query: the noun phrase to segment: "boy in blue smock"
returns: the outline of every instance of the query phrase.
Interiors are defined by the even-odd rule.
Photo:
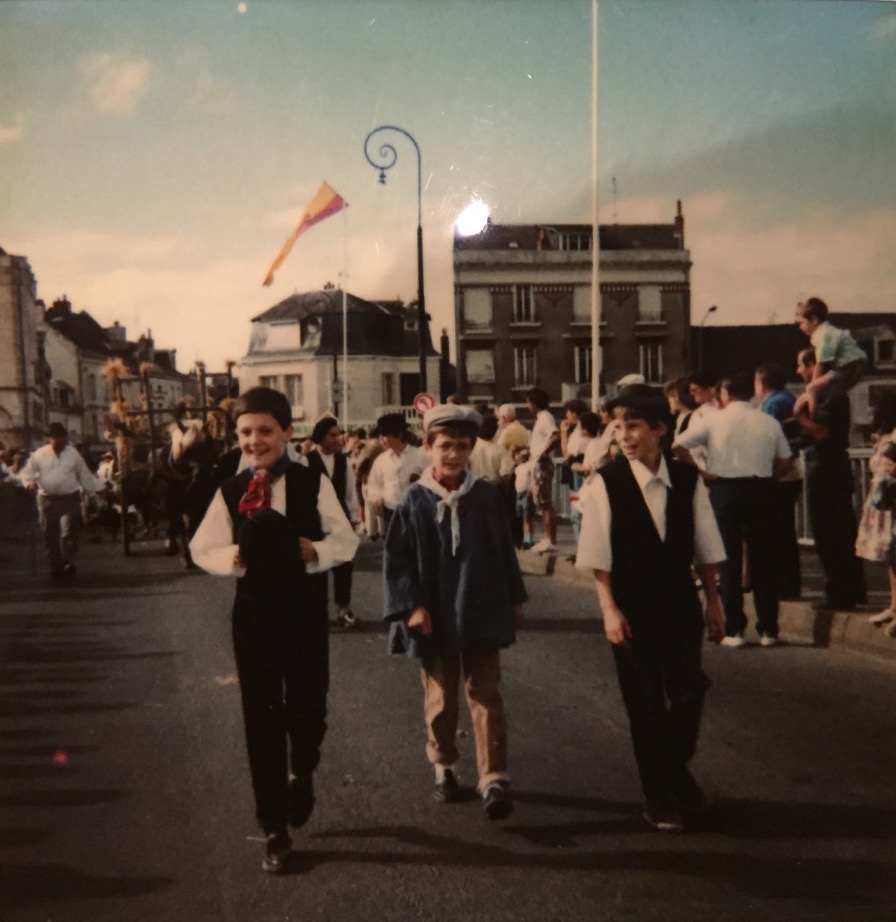
[[[398,506],[387,533],[384,556],[384,618],[391,623],[390,650],[420,658],[427,732],[426,754],[435,771],[434,798],[445,803],[460,799],[455,767],[459,754],[456,746],[459,683],[462,677],[475,737],[479,790],[488,819],[499,820],[513,812],[507,758],[506,715],[500,689],[500,649],[513,643],[526,594],[516,556],[504,502],[498,487],[483,479],[474,479],[467,467],[482,417],[471,408],[451,404],[432,408],[424,416],[425,444],[429,464]]]

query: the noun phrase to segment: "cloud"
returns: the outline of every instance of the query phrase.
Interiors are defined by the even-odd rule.
[[[6,123],[0,122],[0,147],[12,146],[24,138],[25,134],[25,124],[24,119],[20,114],[10,123]]]
[[[146,58],[127,58],[106,52],[99,52],[81,60],[80,70],[83,81],[83,89],[92,108],[97,114],[115,116],[132,116],[149,89],[151,68]]]

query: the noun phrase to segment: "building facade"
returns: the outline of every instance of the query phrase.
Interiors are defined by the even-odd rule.
[[[416,310],[395,302],[369,302],[346,292],[343,304],[343,290],[333,288],[293,295],[253,319],[249,349],[236,368],[240,392],[257,385],[270,386],[286,394],[292,404],[294,422],[301,432],[327,412],[333,412],[346,424],[370,424],[386,408],[409,407],[420,388],[420,339]],[[435,385],[440,379],[439,357],[425,333],[427,380]],[[348,380],[346,389],[344,367],[344,346],[348,357]]]
[[[526,391],[535,385],[547,391],[552,402],[590,395],[594,364],[591,341],[591,274],[593,225],[490,225],[473,237],[454,236],[455,321],[458,388],[470,401],[523,403]],[[676,219],[668,225],[601,225],[599,258],[601,297],[600,342],[601,392],[627,373],[640,372],[650,384],[684,373],[688,367],[690,342],[690,255],[684,246],[684,222],[679,201]]]
[[[9,447],[30,449],[43,441],[46,422],[43,343],[39,328],[43,305],[37,297],[36,281],[27,258],[8,254],[0,248],[0,442]]]

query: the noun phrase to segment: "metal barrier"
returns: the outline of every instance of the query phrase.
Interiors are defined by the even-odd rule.
[[[861,517],[862,510],[869,491],[870,479],[869,460],[872,454],[872,448],[850,448],[848,452],[852,469],[854,486],[853,493],[853,502],[857,518]],[[814,545],[807,507],[806,482],[803,478],[801,494],[797,504],[796,513],[797,537],[801,544]],[[569,488],[561,483],[559,477],[555,475],[553,487],[554,504],[559,518],[568,521],[570,516]],[[555,465],[559,466],[561,459],[555,458]]]

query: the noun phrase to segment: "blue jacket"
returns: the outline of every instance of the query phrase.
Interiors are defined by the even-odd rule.
[[[459,506],[460,540],[456,555],[452,554],[450,515],[446,514],[440,524],[437,519],[438,496],[421,484],[414,484],[395,511],[386,540],[384,558],[384,618],[391,623],[390,652],[417,656],[453,653],[467,647],[506,647],[515,641],[513,608],[527,599],[511,535],[507,513],[499,489],[485,480],[476,480]],[[432,619],[433,634],[429,639],[408,630],[404,619],[417,607],[426,607]]]

